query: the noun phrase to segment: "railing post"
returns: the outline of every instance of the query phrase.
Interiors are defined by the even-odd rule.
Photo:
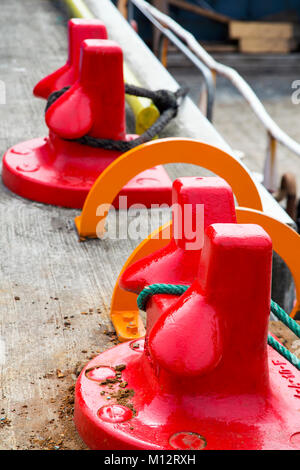
[[[157,30],[154,25],[153,30],[153,46],[152,48],[155,55],[158,56],[159,50],[159,43],[161,35],[161,32]],[[153,0],[153,5],[160,11],[168,15],[169,10],[168,3],[166,0]]]
[[[162,35],[160,36],[159,45],[159,59],[164,67],[167,68],[168,58],[168,50],[169,42],[168,38],[167,38]]]
[[[127,19],[128,13],[128,9],[127,11],[128,5],[128,4],[127,0],[118,0],[117,3],[117,7],[119,11],[124,17],[126,19]]]
[[[269,131],[267,132],[268,140],[267,151],[265,160],[264,169],[264,174],[263,185],[267,188],[270,193],[274,193],[278,188],[278,182],[277,163],[276,154],[277,146],[277,142],[273,135]]]
[[[202,85],[198,106],[202,113],[211,121],[212,121],[212,111],[213,103],[210,103],[211,99],[208,95],[208,88],[206,83],[204,83],[204,86]],[[212,78],[213,94],[214,95],[215,94],[216,86],[216,80],[217,76],[216,71],[212,70],[210,70]]]

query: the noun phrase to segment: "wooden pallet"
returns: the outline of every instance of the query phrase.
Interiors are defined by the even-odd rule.
[[[229,35],[231,39],[237,39],[239,42],[239,50],[244,53],[287,53],[296,49],[300,41],[300,26],[294,23],[288,22],[255,22],[231,21],[229,25]]]

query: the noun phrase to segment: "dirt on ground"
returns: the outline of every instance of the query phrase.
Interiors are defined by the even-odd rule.
[[[74,406],[74,392],[75,386],[70,375],[65,377],[65,383],[55,399],[56,417],[47,422],[44,427],[31,435],[27,449],[35,450],[88,450],[86,446],[77,434],[73,420]],[[49,403],[49,406],[53,406],[53,403]]]
[[[53,410],[54,418],[45,422],[43,426],[38,429],[33,428],[28,442],[15,448],[20,449],[43,450],[87,450],[86,445],[82,441],[76,431],[73,420],[74,408],[74,396],[75,382],[81,371],[88,361],[98,354],[87,357],[82,363],[77,363],[73,370],[57,370],[45,375],[45,378],[53,380],[57,383],[57,396],[44,405]],[[292,352],[300,358],[300,340],[286,327],[281,322],[273,321],[270,324],[270,331]],[[134,392],[127,388],[127,384],[122,381],[120,372],[116,370],[116,377],[117,384],[102,383],[111,387],[117,385],[118,389],[110,392],[115,398],[118,403],[131,406],[129,401]],[[35,409],[30,410],[30,404],[21,407],[19,410],[12,410],[15,414],[14,426],[18,424],[22,425],[22,421]],[[0,432],[11,425],[11,422],[3,415],[4,409],[0,410]],[[117,340],[115,334],[110,331],[103,331],[108,337],[112,345],[117,344]],[[122,370],[122,365],[120,365],[120,371]]]
[[[300,339],[290,330],[283,324],[279,321],[270,321],[270,332],[274,334],[283,345],[299,358],[300,358]],[[296,322],[300,325],[300,320]]]
[[[16,406],[11,412],[12,419],[11,420],[6,417],[4,408],[0,408],[0,440],[5,438],[5,433],[9,431],[12,425],[15,428],[19,427],[24,430],[22,444],[16,444],[15,449],[20,450],[88,450],[76,431],[73,419],[74,411],[74,401],[75,383],[83,367],[92,359],[100,353],[100,351],[93,351],[92,355],[86,350],[82,350],[84,358],[81,362],[77,362],[73,369],[67,370],[58,369],[47,372],[41,379],[47,380],[52,387],[57,390],[55,397],[50,399],[46,398],[43,405],[48,411],[48,415],[52,415],[51,419],[45,418],[41,425],[41,419],[34,419],[36,413],[40,413],[35,400],[31,400],[25,405]],[[117,385],[121,388],[116,393],[116,401],[121,404],[130,405],[129,400],[133,393],[125,387],[128,386],[119,379]],[[100,332],[106,339],[108,346],[106,347],[111,347],[118,343],[117,337],[113,331],[104,330]],[[31,423],[31,431],[28,433],[27,423],[28,419]],[[82,312],[82,314],[91,314],[91,312]]]
[[[76,364],[74,370],[64,371],[56,370],[56,374],[53,374],[53,379],[58,381],[60,386],[60,390],[55,400],[51,400],[50,406],[55,407],[57,416],[46,423],[44,429],[38,431],[38,435],[33,434],[30,439],[30,444],[29,449],[50,450],[89,450],[79,436],[76,430],[73,419],[74,411],[74,405],[75,383],[81,371],[88,361],[92,360],[100,352],[97,351],[85,360]],[[114,332],[105,330],[102,333],[106,335],[111,347],[119,343]],[[88,313],[82,311],[82,314],[91,314],[91,308]],[[82,351],[84,354],[88,351]]]
[[[37,421],[38,427],[36,430],[35,420],[32,420],[32,429],[30,435],[27,434],[23,437],[27,440],[21,445],[17,445],[16,449],[21,450],[25,449],[32,450],[87,450],[87,448],[80,438],[76,431],[73,420],[74,408],[74,396],[75,382],[82,368],[85,364],[77,364],[73,370],[65,370],[63,373],[60,369],[45,375],[48,380],[56,382],[57,392],[56,397],[49,400],[45,400],[45,405],[51,412],[52,418],[44,422],[42,426],[40,420]],[[35,412],[34,407],[34,402],[14,410],[14,427],[24,425],[24,420],[30,419],[29,417]]]

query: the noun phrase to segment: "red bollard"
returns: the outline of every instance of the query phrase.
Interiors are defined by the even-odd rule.
[[[74,139],[79,138],[87,134],[92,137],[100,137],[105,139],[124,140],[130,140],[130,136],[126,138],[125,119],[125,110],[123,68],[123,56],[121,48],[114,41],[104,40],[93,40],[87,39],[82,44],[82,56],[79,80],[57,100],[51,106],[46,113],[46,123],[51,131],[63,139]]]
[[[80,435],[91,449],[123,450],[132,449],[172,450],[231,449],[300,449],[300,426],[298,417],[300,400],[300,372],[267,344],[271,283],[272,243],[265,231],[255,224],[217,223],[207,227],[195,278],[191,286],[181,297],[160,294],[151,297],[146,305],[147,321],[146,338],[118,345],[94,358],[82,371],[76,385],[75,396],[75,424]]]
[[[79,76],[80,50],[82,42],[87,39],[107,39],[107,31],[105,26],[99,19],[70,19],[68,23],[68,59],[65,65],[41,80],[35,85],[33,92],[35,96],[46,99],[48,98],[50,94],[67,86],[73,85]]]
[[[165,247],[138,261],[125,270],[119,281],[120,287],[126,290],[138,293],[147,285],[155,283],[172,283],[189,285],[196,277],[203,244],[203,237],[205,228],[214,223],[219,222],[225,223],[236,222],[234,201],[231,188],[223,179],[216,177],[185,177],[174,180],[172,191],[172,209],[173,229],[172,241]]]
[[[82,43],[79,77],[71,87],[53,103],[46,113],[46,122],[49,128],[49,137],[35,139],[18,144],[8,150],[4,155],[2,176],[4,184],[14,192],[23,197],[45,203],[74,208],[82,208],[87,195],[93,184],[102,171],[119,156],[121,152],[92,147],[64,139],[75,139],[87,134],[93,137],[118,140],[130,140],[135,137],[125,133],[125,94],[123,76],[123,56],[121,48],[114,42],[107,40],[88,39]],[[170,203],[171,195],[171,181],[163,168],[159,166],[142,173],[128,183],[118,195],[127,196],[127,206],[140,202],[149,208],[151,204]],[[118,208],[119,198],[113,204]]]

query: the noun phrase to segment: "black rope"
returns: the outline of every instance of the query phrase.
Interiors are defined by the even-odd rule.
[[[188,92],[188,88],[180,88],[175,92],[171,92],[167,90],[161,90],[153,91],[132,85],[125,84],[125,93],[130,95],[147,98],[151,99],[160,112],[160,116],[153,125],[137,138],[130,141],[117,140],[96,138],[88,135],[75,139],[65,139],[93,147],[116,151],[125,152],[135,147],[151,140],[164,129],[164,128],[177,114],[180,103],[180,99],[184,98]],[[45,110],[45,113],[52,104],[71,87],[65,87],[60,90],[54,92],[49,96]]]
[[[70,87],[71,86],[67,86],[63,88],[50,94],[47,100],[47,103],[45,109],[45,114],[47,111],[54,102],[67,91]]]

